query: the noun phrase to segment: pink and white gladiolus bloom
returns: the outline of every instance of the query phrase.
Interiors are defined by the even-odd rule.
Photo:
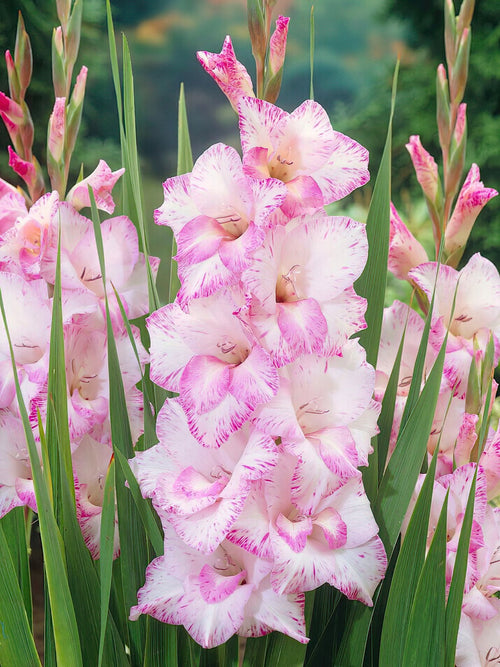
[[[274,178],[285,182],[289,193],[282,207],[283,212],[289,217],[312,212],[323,206],[343,198],[355,189],[365,184],[369,180],[368,165],[368,152],[358,143],[346,136],[333,130],[326,111],[316,102],[307,100],[290,114],[271,104],[259,99],[245,97],[239,102],[240,131],[243,154],[243,165],[247,174],[258,179]]]
[[[437,351],[441,345],[447,329],[449,330],[445,361],[444,374],[449,384],[459,396],[465,396],[471,362],[478,350],[484,355],[491,333],[495,345],[494,366],[498,363],[500,355],[500,276],[495,266],[477,252],[459,272],[449,266],[441,265],[436,289],[432,328],[430,342]],[[432,262],[421,265],[409,273],[409,277],[423,290],[430,302],[434,288],[437,264]],[[455,307],[452,315],[454,299]]]
[[[191,299],[209,295],[226,286],[237,284],[242,271],[250,265],[253,252],[263,244],[266,229],[272,224],[272,214],[283,204],[287,191],[283,183],[276,179],[258,180],[248,177],[245,173],[238,153],[232,148],[223,144],[216,144],[203,153],[196,162],[191,173],[169,179],[163,184],[165,201],[155,214],[156,223],[171,226],[176,240],[178,271],[181,287],[177,299],[183,307]]]

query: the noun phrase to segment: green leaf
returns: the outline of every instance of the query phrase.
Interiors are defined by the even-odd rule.
[[[140,488],[127,460],[119,450],[116,453],[116,460],[129,487],[132,496],[136,505],[136,508],[141,518],[144,528],[157,556],[163,554],[163,538],[155,518],[155,515],[150,505],[142,496]]]
[[[310,20],[310,91],[309,98],[314,101],[314,87],[313,83],[314,77],[314,61],[315,39],[315,32],[314,9],[314,5],[311,5]]]
[[[52,489],[53,504],[57,521],[61,527],[62,497],[62,481],[64,476],[70,486],[74,506],[74,493],[70,438],[68,422],[67,391],[67,384],[65,358],[60,269],[61,230],[59,225],[58,236],[59,234],[54,291],[52,302],[52,314],[50,344],[48,377],[46,438],[49,445],[47,449]]]
[[[193,165],[193,160],[190,137],[183,82],[181,82],[178,105],[178,129],[177,172],[178,176],[192,171]],[[180,288],[180,284],[175,263],[172,259],[176,253],[176,242],[172,234],[170,251],[164,261],[170,262],[169,302],[173,302]]]
[[[395,70],[393,80],[389,121],[385,145],[375,184],[367,218],[366,229],[369,248],[367,262],[362,274],[355,284],[356,292],[367,299],[367,308],[365,316],[367,328],[359,334],[359,341],[366,351],[368,362],[376,367],[383,315],[387,273],[390,221],[391,176],[392,125],[395,103],[399,65],[398,61]],[[378,457],[377,438],[372,438],[373,451],[369,466],[363,470],[363,479],[366,492],[370,499],[374,498],[378,483]]]
[[[177,175],[185,174],[192,171],[193,165],[193,159],[190,138],[189,128],[185,98],[184,85],[182,82],[180,88],[178,106],[178,146],[177,169]]]
[[[122,572],[122,580],[124,603],[128,609],[136,603],[137,591],[143,583],[145,569],[148,563],[147,540],[139,516],[134,510],[134,505],[130,492],[125,486],[125,478],[119,466],[116,471],[116,489],[120,543],[120,564]],[[109,409],[113,450],[116,458],[120,453],[126,459],[133,457],[132,439],[121,372],[110,315],[106,288],[104,292],[106,313],[108,368],[110,392],[109,401]],[[143,655],[145,639],[145,618],[141,617],[137,622],[127,622],[129,645],[133,662],[143,662]],[[89,188],[94,230],[103,284],[106,285],[106,271],[99,217],[92,190]]]
[[[447,339],[445,339],[427,380],[406,424],[399,434],[396,446],[387,467],[379,488],[379,492],[374,507],[374,514],[380,529],[380,535],[389,554],[393,549],[399,533],[403,519],[416,483],[422,462],[426,451],[434,416],[441,380]]]
[[[32,511],[28,510],[25,518],[26,507],[16,507],[9,512],[0,521],[0,525],[3,530],[10,551],[12,560],[23,599],[29,624],[31,627],[32,619],[32,608],[31,583],[28,552],[28,548],[30,541]]]
[[[381,667],[401,664],[402,661],[410,614],[418,581],[425,560],[426,544],[437,457],[438,447],[436,447],[432,460],[416,502],[400,551],[393,575],[385,612],[380,643],[380,652],[379,663]]]
[[[355,284],[356,292],[368,300],[365,318],[367,325],[366,329],[360,333],[359,340],[366,350],[368,363],[376,366],[383,314],[386,285],[389,243],[391,186],[392,123],[394,114],[399,65],[398,61],[394,72],[392,89],[391,106],[387,135],[383,153],[374,188],[366,223],[366,228],[369,247],[367,263],[362,274]]]
[[[378,475],[379,483],[383,476],[388,454],[394,416],[402,354],[404,345],[406,331],[405,327],[400,343],[394,364],[387,385],[382,402],[382,406],[378,424],[380,431],[377,438],[378,450]]]
[[[100,556],[99,560],[100,580],[100,632],[98,662],[99,667],[101,667],[103,659],[107,624],[113,565],[115,522],[115,470],[114,461],[112,460],[109,466],[106,478],[103,495],[100,534]]]
[[[33,667],[41,665],[36,649],[35,644],[26,612],[24,601],[20,591],[16,574],[9,547],[3,531],[3,524],[0,522],[0,561],[2,565],[0,569],[0,664],[7,666],[21,665],[25,667]]]
[[[447,492],[435,532],[418,582],[412,607],[402,662],[402,667],[415,667],[415,665],[443,665],[445,656],[445,604],[446,582],[445,578],[446,562],[446,540],[448,496]]]

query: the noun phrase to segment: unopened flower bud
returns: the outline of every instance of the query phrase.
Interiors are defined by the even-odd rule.
[[[68,71],[72,71],[75,62],[77,58],[80,43],[82,16],[82,0],[76,0],[73,7],[69,20],[66,35],[66,66]]]
[[[440,64],[437,69],[436,91],[437,103],[437,121],[441,148],[445,153],[448,149],[451,137],[450,121],[450,105],[448,81],[444,65]]]
[[[57,12],[58,17],[62,27],[63,26],[66,27],[69,18],[71,7],[71,0],[56,0]]]
[[[445,38],[445,48],[447,64],[450,71],[455,61],[457,45],[456,44],[457,37],[456,28],[456,23],[455,10],[453,0],[445,0],[444,13],[444,18],[445,28],[444,32]]]
[[[55,102],[53,110],[49,120],[48,133],[48,142],[47,147],[50,154],[56,162],[60,162],[63,152],[65,135],[66,117],[65,105],[66,101],[64,97],[58,97]]]
[[[445,234],[445,250],[448,256],[455,255],[452,262],[446,262],[456,267],[476,219],[482,209],[490,199],[499,193],[493,188],[485,188],[480,178],[479,166],[473,164],[461,189],[452,215],[446,227]],[[457,252],[462,250],[459,257]]]
[[[66,125],[66,147],[65,162],[69,163],[76,141],[80,125],[84,99],[87,74],[87,68],[83,65],[78,75],[67,110]]]
[[[52,74],[55,97],[66,97],[66,72],[63,41],[62,28],[59,26],[53,30],[52,45]]]
[[[450,83],[450,97],[452,104],[459,104],[463,98],[467,80],[471,39],[471,35],[470,28],[466,28],[462,33],[459,44],[455,61],[451,68]]]
[[[19,12],[14,58],[20,86],[20,98],[23,99],[30,82],[32,74],[32,51],[29,37],[26,31],[23,19],[21,13]]]
[[[40,167],[35,158],[33,158],[31,162],[24,160],[17,155],[10,146],[8,146],[9,160],[9,166],[26,182],[32,201],[36,201],[40,197],[44,190],[43,178]]]
[[[424,148],[421,143],[420,136],[412,135],[406,147],[409,152],[416,172],[417,178],[427,199],[431,202],[436,203],[440,185],[438,175],[438,168],[434,159]]]
[[[459,15],[457,18],[457,33],[461,34],[464,29],[470,27],[474,10],[475,0],[463,0],[460,8]]]
[[[265,21],[262,4],[261,0],[247,0],[247,8],[248,26],[252,47],[252,52],[256,61],[263,63],[264,61],[267,47]]]
[[[220,54],[213,53],[202,51],[197,52],[197,57],[200,63],[205,70],[216,82],[227,97],[236,112],[239,99],[244,96],[255,97],[253,90],[252,82],[246,69],[236,58],[230,37],[226,35]]]
[[[274,75],[281,69],[284,63],[285,56],[289,18],[280,15],[276,21],[276,28],[270,39],[269,64],[271,73]]]
[[[14,101],[19,102],[21,98],[20,95],[20,86],[19,79],[15,65],[14,60],[9,50],[5,51],[5,58],[6,62],[9,85],[9,89],[10,95]]]

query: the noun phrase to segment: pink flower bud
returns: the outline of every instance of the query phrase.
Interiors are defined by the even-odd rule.
[[[20,100],[20,84],[18,75],[14,61],[10,52],[8,49],[5,53],[5,58],[7,69],[8,78],[9,84],[9,89],[11,97],[17,102]]]
[[[67,196],[67,201],[77,210],[90,205],[90,200],[88,190],[89,184],[94,192],[97,207],[109,213],[114,211],[115,205],[111,195],[111,191],[117,181],[124,172],[123,168],[113,172],[104,160],[100,160],[98,165],[94,171],[87,177],[75,185],[70,191]]]
[[[35,158],[33,158],[31,162],[24,160],[8,145],[9,161],[9,166],[26,182],[32,201],[36,201],[44,192],[44,185],[43,178],[40,167]]]
[[[412,135],[406,147],[409,152],[416,172],[417,178],[427,199],[434,204],[436,201],[439,190],[438,168],[434,159],[422,146],[419,136]]]
[[[437,101],[437,120],[440,143],[443,153],[447,153],[450,141],[450,105],[448,81],[445,66],[441,63],[437,69],[437,79],[436,83]]]
[[[0,111],[8,117],[13,123],[20,124],[24,117],[23,111],[20,105],[16,102],[7,96],[2,92],[0,92]]]
[[[83,102],[85,91],[86,82],[88,69],[83,65],[76,79],[75,85],[73,91],[71,99],[71,103],[77,105],[81,105]]]
[[[224,93],[228,98],[236,112],[239,99],[244,96],[255,97],[253,90],[252,82],[246,68],[236,59],[230,36],[226,36],[220,54],[216,54],[202,51],[197,52],[197,57],[200,63],[205,70],[216,82]]]
[[[52,157],[56,162],[60,162],[63,153],[65,134],[65,126],[66,122],[65,115],[65,105],[66,101],[64,97],[58,97],[55,102],[53,110],[49,120],[48,137],[48,149]]]
[[[476,219],[482,209],[489,200],[499,193],[493,188],[485,188],[480,178],[480,172],[477,164],[473,164],[462,187],[457,200],[454,211],[447,225],[445,233],[445,247],[447,254],[451,254],[464,247],[466,243]]]
[[[466,110],[467,104],[463,103],[458,106],[457,115],[454,132],[454,142],[458,145],[462,142],[466,128]]]
[[[400,280],[408,280],[408,272],[415,267],[428,261],[428,257],[424,248],[408,229],[401,219],[395,207],[391,201],[390,216],[390,236],[388,266],[389,270]]]
[[[280,70],[284,63],[286,47],[289,18],[280,15],[276,21],[276,28],[270,39],[270,47],[269,64],[271,72],[274,75]]]
[[[32,52],[30,40],[25,28],[24,22],[21,13],[19,13],[14,58],[20,86],[20,98],[23,99],[30,82],[32,74]]]
[[[33,185],[36,181],[36,169],[33,163],[24,160],[20,158],[10,146],[8,146],[9,158],[9,165],[27,184],[29,186]]]

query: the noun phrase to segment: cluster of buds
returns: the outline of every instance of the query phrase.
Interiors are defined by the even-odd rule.
[[[109,391],[106,324],[104,298],[108,295],[113,331],[120,360],[133,438],[138,439],[143,427],[143,398],[136,385],[142,377],[115,295],[116,288],[129,319],[146,315],[148,302],[145,257],[139,252],[137,232],[132,222],[124,215],[106,219],[101,226],[103,245],[108,267],[106,286],[102,279],[92,221],[78,212],[89,205],[89,191],[91,187],[98,208],[112,214],[115,207],[111,192],[123,169],[113,172],[102,159],[95,171],[75,185],[63,201],[70,155],[75,141],[82,107],[86,68],[78,76],[69,105],[65,101],[78,48],[82,3],[78,0],[71,9],[69,2],[58,2],[58,11],[62,26],[53,33],[60,66],[54,68],[56,103],[49,124],[49,174],[59,187],[43,195],[44,186],[39,177],[39,166],[31,152],[33,129],[24,98],[31,74],[31,53],[28,37],[20,17],[14,59],[7,53],[11,99],[0,93],[3,117],[19,155],[10,148],[11,160],[17,172],[25,175],[31,197],[26,196],[7,182],[0,179],[0,288],[5,307],[7,324],[13,345],[16,370],[36,441],[40,443],[38,419],[46,416],[52,306],[58,249],[61,263],[61,289],[66,368],[68,424],[73,463],[77,514],[86,543],[93,557],[98,557],[103,486],[112,453],[109,417]],[[7,335],[2,322],[0,329],[0,516],[23,504],[37,510],[31,468],[15,387]],[[136,328],[131,327],[142,365],[148,358]],[[115,556],[119,550],[117,529],[115,535]]]
[[[54,30],[52,42],[53,80],[55,103],[49,120],[47,140],[47,169],[52,189],[57,191],[62,199],[65,195],[71,159],[80,125],[87,73],[87,68],[82,66],[71,93],[72,76],[79,48],[82,14],[82,0],[77,0],[72,4],[71,0],[62,0],[57,3],[58,17],[62,24]],[[0,114],[8,131],[14,148],[9,147],[9,164],[25,183],[29,194],[26,198],[29,203],[34,203],[43,195],[46,189],[42,169],[32,151],[34,134],[33,122],[24,96],[31,80],[32,68],[32,53],[29,39],[21,14],[19,16],[14,58],[8,50],[5,55],[9,84],[10,97],[0,92]]]
[[[351,598],[369,605],[386,568],[386,556],[363,484],[359,467],[367,464],[380,406],[373,398],[375,371],[366,361],[364,350],[351,335],[365,327],[365,302],[352,288],[366,264],[367,244],[364,225],[346,217],[329,217],[323,208],[368,181],[366,149],[333,129],[322,106],[309,100],[289,114],[271,103],[246,94],[248,76],[240,62],[235,65],[227,38],[221,54],[199,54],[201,62],[217,69],[215,78],[232,69],[240,74],[228,96],[237,102],[243,157],[227,145],[215,144],[198,158],[191,173],[168,179],[164,184],[165,201],[156,214],[156,223],[170,226],[176,238],[178,271],[181,287],[175,302],[152,313],[146,322],[151,342],[151,379],[178,397],[167,399],[157,418],[158,445],[137,454],[131,462],[144,496],[151,498],[165,531],[164,555],[151,562],[130,619],[146,613],[166,623],[181,624],[203,647],[214,647],[233,636],[260,636],[275,629],[305,643],[304,593],[328,582]]]

